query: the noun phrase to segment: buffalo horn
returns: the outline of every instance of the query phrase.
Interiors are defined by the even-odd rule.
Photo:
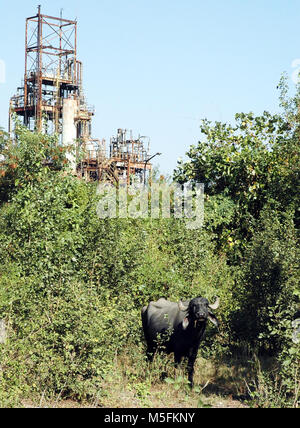
[[[188,308],[188,306],[186,306],[182,303],[181,299],[178,303],[178,306],[181,311],[186,311]]]
[[[214,310],[218,309],[219,305],[220,305],[220,301],[219,297],[217,297],[216,302],[214,304],[210,304],[209,307]]]

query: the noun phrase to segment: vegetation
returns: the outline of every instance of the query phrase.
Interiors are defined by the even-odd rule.
[[[190,148],[187,161],[179,164],[173,177],[180,182],[195,181],[205,183],[205,224],[201,230],[189,230],[182,219],[99,219],[96,213],[99,197],[95,185],[76,179],[68,172],[65,149],[59,146],[55,138],[30,132],[18,125],[15,143],[2,131],[0,135],[0,152],[5,160],[0,167],[0,319],[4,319],[8,333],[6,342],[0,345],[0,406],[12,406],[70,399],[80,403],[84,400],[97,405],[126,406],[158,406],[158,400],[172,408],[171,396],[176,396],[178,406],[210,406],[216,404],[211,398],[222,392],[249,400],[248,405],[267,407],[297,407],[299,403],[299,346],[293,338],[292,321],[298,316],[300,295],[298,262],[299,192],[299,123],[297,97],[288,101],[284,79],[281,83],[281,103],[284,108],[282,115],[265,114],[256,118],[252,113],[236,115],[236,125],[202,122],[203,141]],[[143,305],[162,296],[177,300],[198,295],[212,299],[220,295],[221,305],[218,315],[221,327],[218,335],[214,327],[209,327],[202,346],[196,369],[196,387],[193,392],[188,389],[183,372],[176,375],[168,358],[157,357],[152,368],[146,363],[139,311]],[[165,381],[159,380],[162,369],[168,373]],[[118,399],[114,398],[116,385],[120,386]]]

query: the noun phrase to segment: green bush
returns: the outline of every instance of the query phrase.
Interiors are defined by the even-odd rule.
[[[272,353],[279,352],[282,346],[282,340],[281,335],[277,330],[276,334],[274,329],[279,328],[278,319],[293,321],[293,315],[297,310],[298,299],[297,292],[299,285],[299,276],[298,265],[299,253],[296,232],[293,222],[292,214],[282,219],[271,210],[264,210],[256,232],[246,251],[244,261],[241,266],[240,277],[233,298],[238,302],[239,306],[236,311],[232,313],[233,330],[237,339],[247,342],[252,347],[267,351]]]
[[[6,343],[0,345],[0,406],[16,406],[28,399],[37,402],[43,397],[84,399],[101,395],[105,379],[113,372],[115,357],[130,346],[142,353],[144,340],[141,327],[140,312],[143,305],[163,297],[176,301],[202,295],[212,301],[219,295],[221,303],[216,315],[220,321],[220,331],[209,325],[199,353],[203,356],[220,358],[226,354],[245,348],[273,354],[280,376],[280,390],[284,394],[281,402],[294,403],[299,392],[294,388],[298,381],[299,346],[293,343],[291,322],[299,304],[298,238],[295,223],[295,200],[278,193],[279,201],[269,196],[263,181],[271,179],[273,196],[275,185],[274,171],[280,171],[281,184],[294,182],[296,172],[290,173],[284,159],[269,171],[266,160],[271,156],[264,144],[258,144],[259,134],[265,129],[273,135],[272,119],[268,114],[253,123],[249,115],[237,119],[245,121],[243,138],[238,140],[243,147],[241,155],[232,145],[231,129],[218,126],[214,134],[228,137],[228,144],[217,153],[209,152],[209,170],[215,179],[221,179],[213,169],[216,161],[220,171],[227,172],[231,192],[216,182],[206,200],[204,229],[188,230],[183,221],[176,219],[98,219],[97,212],[98,198],[95,185],[76,179],[65,170],[64,153],[53,139],[18,128],[18,142],[10,153],[7,148],[11,143],[6,135],[0,133],[0,150],[10,160],[0,173],[0,318],[5,320],[8,336]],[[244,174],[260,186],[235,195],[235,174]],[[249,165],[252,151],[258,143],[257,165],[263,163],[263,169],[255,176]],[[262,373],[268,395],[277,390],[273,378]],[[224,154],[233,156],[237,162],[228,170],[228,160],[221,159]],[[206,162],[201,158],[199,174],[211,179],[202,168]],[[278,143],[272,156],[280,157],[282,153]],[[54,168],[42,161],[55,157]],[[254,125],[256,132],[253,145],[249,140]],[[276,117],[277,127],[285,124]],[[261,395],[255,398],[266,404]],[[204,147],[200,145],[198,155]],[[244,166],[240,172],[240,161]]]

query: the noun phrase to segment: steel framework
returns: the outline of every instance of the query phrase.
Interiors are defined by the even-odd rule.
[[[77,21],[73,21],[41,14],[41,10],[39,5],[37,15],[26,19],[25,40],[25,61],[24,84],[18,88],[16,95],[11,98],[10,109],[18,115],[23,117],[23,122],[29,129],[39,131],[46,130],[48,134],[56,133],[60,135],[62,131],[63,105],[63,100],[71,98],[78,101],[80,106],[77,121],[77,138],[89,138],[91,119],[94,113],[93,108],[89,108],[85,103],[82,85],[82,63],[77,60]]]
[[[91,126],[94,109],[86,105],[83,89],[82,75],[83,65],[77,58],[77,21],[70,20],[41,14],[41,9],[39,5],[37,15],[27,18],[25,30],[25,64],[24,81],[10,101],[9,133],[12,129],[12,112],[23,118],[24,124],[28,129],[46,133],[51,135],[58,134],[61,145],[71,143],[84,150],[84,158],[78,163],[73,160],[74,171],[79,177],[83,177],[88,180],[104,180],[116,183],[126,180],[129,184],[131,175],[145,177],[146,171],[151,171],[151,165],[148,161],[149,153],[149,141],[147,150],[144,141],[144,136],[134,140],[131,134],[128,138],[126,130],[119,129],[116,137],[111,138],[109,152],[106,152],[105,141],[91,138]]]

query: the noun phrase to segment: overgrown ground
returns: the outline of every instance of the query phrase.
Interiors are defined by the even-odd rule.
[[[61,408],[94,408],[98,407],[105,408],[243,408],[256,407],[256,402],[252,400],[251,391],[260,387],[262,394],[265,386],[257,383],[257,370],[261,363],[256,358],[252,359],[245,357],[217,362],[198,357],[195,367],[195,387],[191,390],[187,384],[186,373],[183,366],[175,370],[172,361],[172,357],[156,356],[152,366],[145,362],[140,347],[133,351],[132,349],[120,356],[115,356],[114,370],[106,376],[97,394],[89,399],[81,402],[73,399],[63,399],[59,394],[51,400],[47,399],[42,395],[33,401],[25,400],[21,403],[24,407]],[[266,367],[271,365],[272,360],[264,359],[262,364]],[[270,396],[270,401],[275,398]],[[276,407],[276,402],[272,404]]]
[[[201,358],[197,361],[195,372],[195,386],[192,391],[187,384],[187,378],[182,368],[175,371],[169,358],[154,362],[153,368],[146,367],[145,375],[140,377],[136,374],[138,370],[135,364],[126,355],[116,359],[116,372],[107,378],[105,384],[106,394],[99,399],[99,405],[106,407],[134,407],[175,408],[220,407],[244,407],[248,405],[242,400],[245,395],[245,385],[243,381],[246,377],[245,368],[238,364],[234,366],[221,365],[217,367],[209,361]],[[165,370],[167,378],[163,379],[160,372]],[[168,361],[167,367],[163,365],[164,360]]]

